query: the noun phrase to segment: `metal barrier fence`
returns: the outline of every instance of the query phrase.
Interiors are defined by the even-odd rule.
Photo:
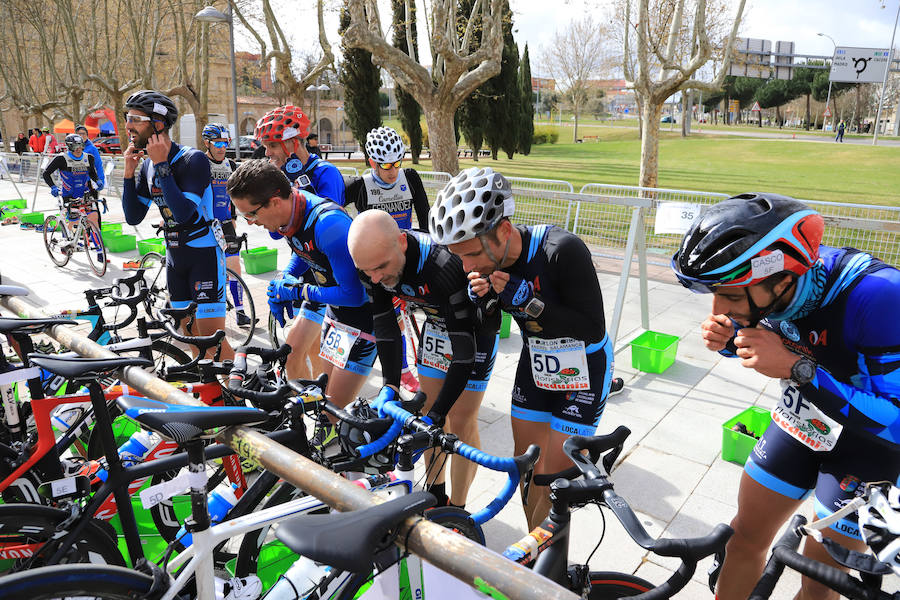
[[[577,600],[577,595],[524,567],[436,523],[414,516],[406,520],[399,528],[397,544],[424,558],[440,569],[498,598],[502,597],[520,600]],[[357,510],[373,506],[384,500],[304,457],[271,440],[261,433],[246,427],[230,427],[219,434],[217,440],[230,445],[241,456],[249,459],[332,507],[342,511]],[[126,367],[117,373],[123,381],[149,398],[168,403],[187,405],[202,405],[198,400],[138,367]],[[96,358],[115,358],[115,354],[63,325],[57,325],[48,330],[51,337],[82,356]],[[49,316],[39,309],[33,308],[17,297],[1,296],[0,304],[20,317],[39,318]]]
[[[554,196],[554,192],[573,192],[574,188],[570,182],[559,180],[541,179],[518,177],[507,177],[514,192],[521,190],[527,190],[547,192],[546,196],[532,196],[525,202],[516,206],[516,218],[518,222],[555,224],[568,230],[572,229],[576,203],[570,200],[561,200]]]
[[[357,168],[353,167],[343,166],[335,166],[342,175],[359,176],[359,172]]]

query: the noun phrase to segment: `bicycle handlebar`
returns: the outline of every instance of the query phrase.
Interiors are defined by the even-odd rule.
[[[228,389],[233,395],[243,399],[247,399],[265,409],[281,409],[286,399],[295,392],[288,383],[280,383],[274,389],[267,391],[252,390],[242,387],[243,382],[246,376],[247,366],[247,354],[258,355],[264,363],[268,363],[285,358],[291,351],[291,345],[284,344],[277,349],[264,348],[251,346],[241,346],[235,352],[233,367],[230,371]]]
[[[457,454],[476,464],[495,471],[506,473],[508,477],[501,492],[484,508],[471,515],[471,521],[480,525],[494,517],[508,502],[516,490],[523,475],[532,470],[540,454],[540,447],[531,444],[524,454],[516,457],[499,457],[488,454],[461,441],[455,436],[447,434],[432,424],[427,417],[421,418],[404,408],[397,399],[397,391],[392,388],[384,386],[372,406],[377,409],[381,416],[386,415],[394,419],[394,424],[384,438],[394,430],[407,428],[426,433],[436,440],[443,449]],[[356,448],[365,457],[362,451],[374,443]]]
[[[548,486],[559,478],[571,480],[583,475],[586,479],[597,479],[605,475],[595,464],[602,454],[605,474],[610,472],[615,461],[621,453],[625,441],[631,432],[626,426],[620,426],[609,434],[598,436],[573,436],[564,441],[564,451],[576,465],[557,473],[535,475],[533,479],[535,485]],[[589,458],[580,453],[584,450],[589,451]]]

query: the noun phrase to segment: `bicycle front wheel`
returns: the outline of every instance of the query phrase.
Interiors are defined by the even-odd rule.
[[[257,322],[254,303],[249,288],[243,279],[231,268],[226,269],[227,279],[225,294],[226,302],[225,330],[226,336],[233,348],[250,344],[255,332]],[[232,281],[236,282],[239,297],[242,303],[242,310],[237,310],[237,302],[232,294],[231,285]]]
[[[157,318],[157,313],[158,309],[165,308],[169,306],[169,296],[167,284],[167,279],[166,260],[161,254],[154,252],[149,252],[141,258],[140,268],[145,269],[145,277],[148,287],[148,293],[145,303],[145,308],[148,314],[152,318]]]
[[[107,258],[106,249],[99,228],[93,223],[85,219],[83,222],[84,227],[83,242],[89,265],[93,271],[98,277],[102,277],[105,273],[107,269]]]
[[[655,585],[634,575],[614,572],[591,571],[589,575],[591,584],[590,592],[588,596],[588,600],[614,600],[619,598],[635,596],[653,589]]]
[[[26,598],[30,600],[74,599],[83,600],[91,599],[104,600],[130,600],[143,597],[152,589],[153,577],[122,567],[86,565],[59,565],[31,570],[6,577],[0,590],[0,600],[19,600]]]
[[[51,259],[56,265],[61,267],[67,265],[72,253],[72,244],[71,235],[69,234],[65,220],[61,220],[58,215],[49,215],[45,220],[43,226],[43,237],[46,249]]]

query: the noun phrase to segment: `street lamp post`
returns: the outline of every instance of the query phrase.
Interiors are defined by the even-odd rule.
[[[888,62],[886,67],[876,116],[875,127],[873,138],[873,145],[877,145],[878,137],[878,132],[880,125],[880,118],[882,110],[887,81],[893,59],[893,49],[896,33],[898,21],[900,18],[900,2],[898,2],[898,10],[895,19],[895,24],[893,29],[891,42],[889,47],[888,58]]]
[[[315,109],[316,131],[316,135],[320,137],[320,126],[319,103],[319,91],[329,91],[330,87],[326,84],[322,84],[320,85],[311,85],[306,88],[306,91],[315,91]]]
[[[223,13],[212,6],[208,6],[199,11],[195,16],[196,20],[207,23],[216,23],[225,22],[229,23],[231,68],[232,76],[232,92],[233,108],[235,123],[235,159],[240,161],[240,141],[239,118],[237,99],[237,89],[236,66],[235,48],[234,39],[234,23],[231,6],[229,3],[227,13]]]
[[[834,61],[834,55],[836,52],[836,44],[833,38],[827,34],[821,33],[817,33],[817,35],[822,37],[826,37],[832,42],[833,46],[833,50],[832,65]],[[829,84],[826,102],[826,109],[827,111],[830,102],[830,98],[832,89],[832,82],[829,75]],[[825,128],[825,123],[823,121],[823,132]]]

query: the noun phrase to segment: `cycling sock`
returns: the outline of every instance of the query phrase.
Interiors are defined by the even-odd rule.
[[[436,506],[447,506],[449,503],[449,498],[446,493],[446,486],[445,482],[440,484],[434,484],[429,487],[427,491],[434,495],[437,500]]]
[[[243,311],[243,288],[238,284],[237,280],[229,280],[228,283],[231,294],[234,300],[235,309],[239,311]]]
[[[451,502],[453,501],[448,501],[447,505],[453,507],[465,510],[465,503],[458,505]]]

